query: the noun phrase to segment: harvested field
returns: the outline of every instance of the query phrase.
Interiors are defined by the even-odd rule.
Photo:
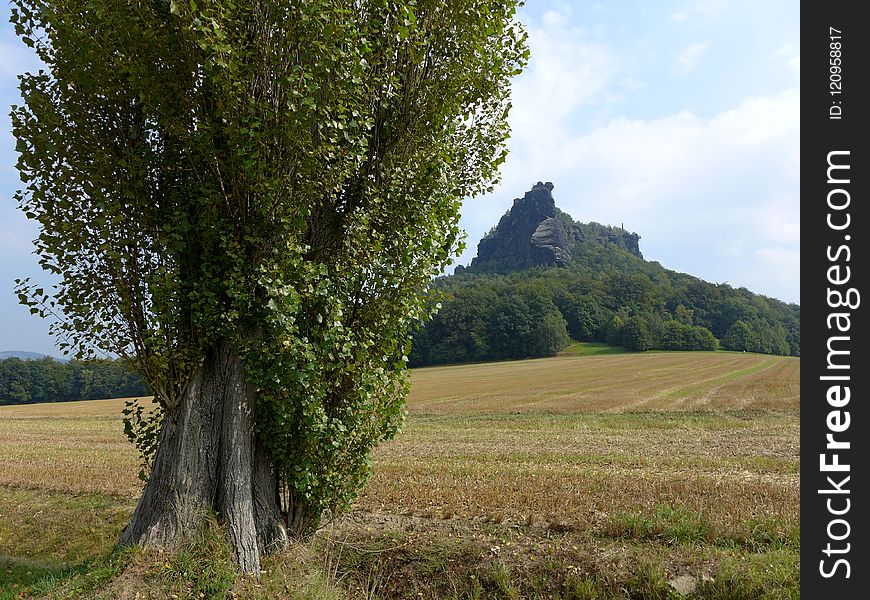
[[[558,523],[561,528],[583,531],[598,525],[603,517],[625,512],[647,512],[663,504],[704,515],[724,535],[737,535],[750,523],[762,519],[796,523],[799,515],[799,421],[795,414],[761,413],[750,416],[688,413],[648,414],[637,415],[593,415],[454,417],[419,417],[412,420],[405,434],[376,452],[376,473],[358,505],[366,510],[445,518],[482,519],[520,523],[544,522]]]
[[[542,360],[423,369],[414,372],[408,423],[400,436],[375,450],[373,479],[350,513],[322,530],[302,560],[297,553],[272,560],[272,574],[262,589],[281,589],[300,577],[296,563],[311,566],[339,597],[624,597],[621,590],[649,590],[645,597],[666,597],[672,577],[693,577],[704,597],[796,597],[799,542],[799,359],[728,353],[653,353],[558,357]],[[82,561],[101,560],[112,546],[141,489],[136,453],[123,436],[120,413],[123,399],[74,403],[0,408],[0,555],[0,584],[34,592],[38,578],[58,577],[58,598],[71,595],[87,573]],[[143,598],[185,591],[163,575],[140,590]],[[262,590],[241,584],[236,597],[262,597]],[[123,584],[107,575],[112,597]]]
[[[412,414],[475,414],[517,412],[550,412],[554,413],[699,410],[799,409],[799,359],[740,353],[653,352],[649,353],[579,357],[570,356],[510,362],[427,368],[415,371],[409,407]]]

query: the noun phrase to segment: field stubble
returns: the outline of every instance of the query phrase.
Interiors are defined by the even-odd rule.
[[[585,597],[565,592],[568,579],[594,576],[598,592],[635,575],[648,568],[653,579],[686,573],[715,580],[748,578],[763,597],[793,597],[799,544],[799,359],[723,353],[653,353],[579,357],[416,370],[405,431],[374,452],[374,475],[351,514],[322,531],[319,540],[333,574],[351,591],[379,568],[382,595],[438,597],[445,591],[427,585],[418,569],[425,547],[454,557],[440,567],[459,570],[465,552],[477,557],[484,571],[473,571],[490,582],[547,579],[527,565],[558,564],[561,593],[568,597]],[[59,568],[104,555],[126,520],[140,489],[137,456],[123,435],[120,419],[123,399],[0,409],[0,555]],[[102,518],[72,519],[76,509]],[[64,545],[57,541],[66,538],[92,541]],[[400,579],[416,582],[411,588],[395,584]],[[521,585],[516,593],[535,595]]]

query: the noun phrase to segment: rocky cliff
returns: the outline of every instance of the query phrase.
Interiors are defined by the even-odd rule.
[[[584,224],[575,224],[580,239],[591,239],[607,246],[614,246],[622,249],[642,259],[643,257],[639,247],[640,235],[627,231],[621,227],[606,226],[595,223],[586,223]]]
[[[515,199],[512,208],[501,219],[496,227],[479,242],[477,257],[472,260],[471,268],[497,268],[507,270],[518,270],[541,265],[548,266],[556,265],[563,266],[572,258],[568,249],[571,235],[565,225],[556,215],[555,201],[552,195],[553,184],[539,182],[522,197]]]
[[[516,198],[510,211],[503,216],[497,225],[478,243],[478,251],[469,268],[476,270],[496,271],[500,272],[518,270],[539,266],[564,266],[572,259],[572,252],[577,252],[581,241],[587,240],[621,248],[640,258],[639,235],[627,231],[620,227],[611,227],[593,223],[576,223],[566,214],[556,208],[552,192],[554,185],[550,182],[538,182],[521,198]]]

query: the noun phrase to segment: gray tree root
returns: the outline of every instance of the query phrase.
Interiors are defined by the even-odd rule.
[[[152,467],[152,472],[130,522],[119,539],[121,544],[171,547],[195,535],[204,525],[212,510],[225,527],[241,572],[260,575],[260,553],[285,548],[289,539],[283,525],[278,500],[277,481],[268,451],[255,443],[253,391],[246,381],[240,357],[230,344],[221,342],[209,353],[179,404],[168,411],[159,435],[159,443]]]

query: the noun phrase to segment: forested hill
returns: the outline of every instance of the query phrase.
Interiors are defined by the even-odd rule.
[[[643,259],[637,233],[594,223],[578,223],[555,206],[552,183],[538,183],[506,213],[478,245],[478,255],[467,268],[457,267],[455,274],[437,279],[434,286],[442,306],[434,318],[414,333],[411,360],[413,366],[481,361],[553,355],[573,340],[604,342],[638,352],[651,349],[696,350],[721,349],[800,356],[800,307],[724,284],[713,284]]]
[[[22,360],[16,356],[0,360],[0,405],[97,399],[151,395],[141,376],[130,371],[122,361],[105,359],[63,362],[47,357],[36,360]]]

